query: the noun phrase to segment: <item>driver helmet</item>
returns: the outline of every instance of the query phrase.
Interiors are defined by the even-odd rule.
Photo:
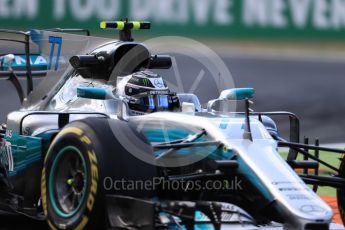
[[[170,91],[166,83],[159,74],[154,73],[149,71],[139,71],[141,72],[136,72],[126,77],[118,84],[117,91],[118,95],[123,96],[128,104],[130,111],[132,115],[141,115],[154,112],[163,111],[180,111],[180,103],[176,93]]]

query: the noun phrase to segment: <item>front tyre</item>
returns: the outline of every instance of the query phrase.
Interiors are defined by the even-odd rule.
[[[100,185],[99,180],[101,167],[98,166],[102,159],[97,153],[101,152],[97,149],[97,139],[88,134],[93,133],[85,127],[81,126],[68,126],[60,132],[54,140],[45,157],[41,180],[42,206],[49,225],[51,229],[92,229],[99,228],[102,224],[104,214],[100,205],[103,201],[102,192],[99,191]]]

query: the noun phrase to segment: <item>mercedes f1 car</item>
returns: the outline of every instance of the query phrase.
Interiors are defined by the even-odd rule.
[[[163,77],[149,70],[170,68],[172,64],[170,56],[154,54],[142,43],[134,41],[131,35],[131,29],[150,29],[150,22],[117,21],[100,23],[102,29],[119,29],[120,40],[71,34],[74,30],[33,30],[26,33],[6,30],[0,30],[0,41],[24,43],[24,51],[1,52],[1,77],[11,80],[22,100],[22,108],[8,115],[6,124],[1,125],[0,180],[0,208],[5,211],[19,213],[36,219],[45,220],[52,229],[165,229],[329,229],[333,214],[332,210],[307,184],[318,186],[331,186],[337,189],[337,196],[341,217],[345,221],[345,160],[341,157],[345,151],[300,143],[298,118],[294,114],[286,112],[253,112],[249,107],[255,90],[249,88],[224,89],[218,98],[209,101],[206,108],[202,107],[196,95],[171,92]],[[290,141],[284,140],[279,134],[273,118],[277,116],[287,116],[290,121]],[[317,154],[321,150],[340,154],[341,164],[339,168],[322,161]],[[244,102],[245,112],[227,112],[222,110],[222,103],[234,102]],[[320,163],[332,169],[338,174],[326,177],[317,175]],[[290,148],[287,161],[281,158],[277,147]],[[32,79],[36,76],[44,78],[35,91]],[[22,76],[27,79],[27,93],[23,90],[19,80]],[[16,59],[26,59],[25,66],[16,65]],[[305,160],[298,160],[297,154],[305,155]],[[297,168],[305,170],[299,175],[295,172]],[[307,173],[313,169],[314,175]]]

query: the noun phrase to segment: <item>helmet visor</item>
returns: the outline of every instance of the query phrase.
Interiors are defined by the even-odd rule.
[[[130,109],[141,112],[149,113],[148,112],[164,111],[169,110],[172,101],[171,96],[165,95],[148,95],[150,96],[141,97],[137,99],[129,101],[129,105]],[[170,104],[169,102],[170,99]]]

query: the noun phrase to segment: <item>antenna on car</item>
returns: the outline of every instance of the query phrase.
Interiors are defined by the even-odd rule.
[[[103,29],[115,29],[119,30],[119,36],[121,41],[133,41],[131,30],[133,29],[137,30],[144,29],[149,29],[151,28],[151,24],[152,23],[148,22],[130,21],[129,22],[127,18],[125,21],[104,21],[100,22],[100,28]]]

